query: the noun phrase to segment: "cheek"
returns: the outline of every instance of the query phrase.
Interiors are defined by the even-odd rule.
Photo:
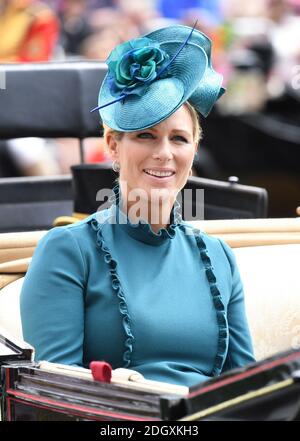
[[[185,153],[181,155],[180,160],[180,165],[183,172],[185,171],[189,171],[193,163],[194,155],[194,150],[190,151]]]
[[[139,152],[139,149],[128,148],[126,152],[121,151],[123,152],[120,156],[120,166],[123,171],[124,174],[128,175],[128,177],[132,176],[133,177],[137,175],[138,171],[143,168],[142,166],[143,164],[144,156],[140,150]]]
[[[145,168],[145,163],[146,165],[148,161],[147,158],[149,157],[149,153],[147,149],[140,147],[141,148],[136,148],[132,149],[129,151],[126,159],[128,164],[128,166],[132,171],[133,172],[139,170],[137,171],[142,171],[143,168]]]

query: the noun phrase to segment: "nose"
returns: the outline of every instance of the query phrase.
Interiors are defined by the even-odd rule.
[[[153,158],[162,161],[168,161],[172,159],[173,157],[172,147],[169,140],[164,138],[160,140],[159,140],[156,145],[153,154]]]

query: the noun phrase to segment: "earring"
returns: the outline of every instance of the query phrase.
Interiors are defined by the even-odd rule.
[[[113,161],[112,166],[113,172],[114,170],[117,174],[120,170],[120,166],[119,163],[115,160],[116,161]]]

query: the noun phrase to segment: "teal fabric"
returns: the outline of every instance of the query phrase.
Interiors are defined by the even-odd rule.
[[[87,367],[92,360],[106,360],[113,368],[124,367],[136,370],[149,379],[188,386],[210,379],[226,370],[244,365],[254,361],[251,339],[245,315],[242,284],[232,251],[223,241],[209,236],[180,221],[174,208],[170,227],[155,233],[147,223],[131,224],[115,203],[112,207],[70,226],[54,228],[40,241],[25,279],[21,295],[21,311],[24,339],[36,348],[36,359]]]
[[[127,41],[116,46],[112,51],[106,61],[108,65],[108,71],[101,85],[98,97],[98,106],[90,111],[99,110],[102,122],[114,130],[125,132],[132,132],[156,125],[170,116],[188,100],[202,116],[207,117],[216,101],[224,94],[225,90],[222,86],[223,77],[213,69],[211,57],[212,45],[211,41],[205,34],[194,28],[181,25],[174,25],[156,30],[139,38]],[[149,73],[149,65],[153,66],[150,74],[147,78],[141,73],[145,70]],[[140,57],[141,53],[145,56]]]

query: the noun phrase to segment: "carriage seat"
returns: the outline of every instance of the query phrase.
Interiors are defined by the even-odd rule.
[[[246,309],[256,357],[259,360],[288,349],[300,347],[300,286],[298,274],[300,258],[300,218],[294,219],[268,219],[201,221],[193,222],[196,226],[210,234],[223,238],[233,248],[240,271],[244,286]],[[36,243],[46,232],[36,232],[34,233],[20,233],[0,235],[0,326],[16,337],[22,338],[22,332],[19,307],[19,298],[24,276]],[[5,262],[5,256],[11,260]]]

